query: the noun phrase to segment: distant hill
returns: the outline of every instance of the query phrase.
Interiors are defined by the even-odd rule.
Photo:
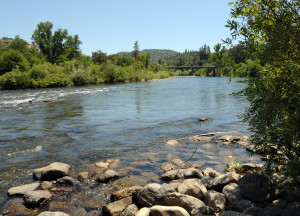
[[[150,61],[152,62],[157,61],[158,63],[159,59],[165,59],[176,56],[176,55],[180,53],[172,50],[162,49],[145,49],[141,51],[142,53],[145,52],[150,53],[150,57],[151,57]],[[116,54],[119,56],[132,56],[132,52],[120,52]]]

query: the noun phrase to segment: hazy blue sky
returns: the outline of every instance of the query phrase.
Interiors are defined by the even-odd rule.
[[[90,55],[93,51],[100,50],[109,54],[116,53],[120,51],[131,51],[135,40],[138,40],[141,49],[171,49],[182,53],[185,49],[196,50],[205,43],[212,47],[217,43],[229,36],[229,30],[224,27],[229,16],[230,12],[229,0],[120,0],[43,0],[0,0],[1,6],[0,21],[0,27],[1,31],[0,38],[5,37],[14,37],[17,35],[31,43],[31,36],[38,23],[46,21],[52,22],[54,26],[54,31],[58,28],[66,28],[71,35],[78,34],[82,44],[81,48],[83,53]]]

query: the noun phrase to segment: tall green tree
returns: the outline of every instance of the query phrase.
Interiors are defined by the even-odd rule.
[[[107,61],[108,59],[108,57],[106,53],[101,52],[101,50],[96,51],[98,52],[92,52],[92,59],[94,63],[98,63],[101,64]]]
[[[133,50],[133,56],[135,59],[136,60],[137,60],[140,50],[138,41],[137,39],[134,43]]]
[[[256,52],[260,60],[264,62],[264,70],[259,71],[255,78],[247,80],[247,86],[244,91],[250,102],[250,105],[243,116],[245,121],[249,121],[249,127],[254,133],[252,141],[255,147],[254,152],[260,154],[270,163],[280,163],[287,164],[288,169],[285,170],[287,174],[295,176],[300,175],[300,82],[300,13],[300,5],[298,0],[283,0],[279,1],[269,0],[237,0],[231,3],[232,8],[231,15],[232,19],[228,21],[227,27],[231,28],[232,34],[232,38],[225,40],[229,43],[233,40],[238,39],[250,49]]]
[[[64,60],[69,60],[80,56],[80,51],[79,47],[81,43],[79,39],[78,35],[72,36],[68,35],[68,30],[60,28],[53,33],[52,32],[53,24],[47,20],[46,22],[42,22],[38,24],[32,36],[33,41],[38,45],[42,53],[46,55],[48,61],[52,63],[57,63]]]

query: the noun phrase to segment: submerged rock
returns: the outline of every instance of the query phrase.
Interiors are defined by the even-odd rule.
[[[166,144],[168,146],[172,146],[181,145],[179,144],[181,143],[176,140],[168,140]]]
[[[116,191],[111,194],[111,200],[115,201],[118,200],[122,199],[129,196],[137,195],[143,188],[144,187],[138,186],[132,186],[134,187],[130,187],[120,190],[121,191]]]
[[[29,191],[33,191],[39,189],[41,184],[38,182],[34,182],[36,183],[28,184],[24,185],[10,188],[8,191],[8,195],[25,195],[23,194]]]
[[[67,164],[58,162],[55,162],[45,167],[40,168],[36,169],[33,170],[33,177],[38,180],[48,180],[53,181],[51,180],[56,180],[59,178],[61,178],[68,175],[70,170],[71,166]]]

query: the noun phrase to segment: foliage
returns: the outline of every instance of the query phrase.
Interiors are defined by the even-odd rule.
[[[12,71],[14,68],[18,68],[22,71],[25,71],[29,66],[27,61],[25,57],[19,51],[11,49],[4,53],[0,60],[0,75],[4,74],[4,73]]]
[[[133,50],[133,54],[132,52],[133,57],[137,60],[140,50],[139,47],[138,41],[137,39],[134,43]]]
[[[10,90],[19,89],[25,89],[31,87],[31,82],[29,74],[21,71],[18,69],[14,69],[10,72],[8,72],[1,76],[0,77],[0,86],[4,89]]]
[[[300,97],[300,66],[299,62],[300,54],[300,17],[299,13],[300,9],[299,1],[291,0],[282,1],[262,0],[237,0],[232,3],[232,10],[231,15],[233,19],[228,21],[228,26],[232,32],[232,38],[225,40],[229,43],[234,39],[238,39],[250,49],[255,51],[261,61],[264,62],[264,68],[255,74],[256,78],[248,79],[246,88],[243,92],[248,98],[250,102],[250,106],[243,115],[244,121],[248,121],[250,128],[254,133],[252,141],[255,146],[254,153],[259,153],[270,163],[287,163],[289,168],[285,173],[294,176],[300,175]]]
[[[101,64],[107,61],[108,59],[107,54],[102,52],[101,51],[101,50],[96,51],[98,52],[92,52],[92,60],[94,63],[98,63]]]
[[[41,49],[42,53],[46,55],[48,61],[52,63],[56,63],[61,62],[65,60],[75,58],[80,56],[79,44],[80,46],[81,42],[79,39],[78,35],[72,36],[68,35],[68,31],[65,29],[60,29],[56,30],[53,35],[52,32],[53,24],[48,21],[46,22],[42,22],[38,24],[32,36],[32,38],[39,47]]]

